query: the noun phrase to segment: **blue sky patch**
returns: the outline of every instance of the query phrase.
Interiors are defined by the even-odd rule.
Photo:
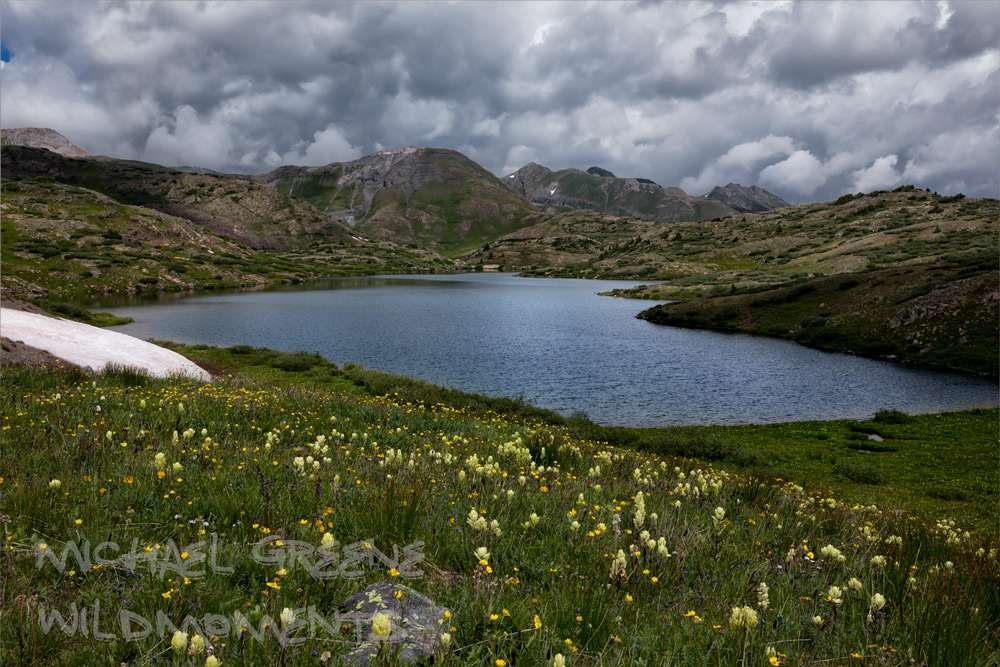
[[[0,59],[4,62],[10,62],[12,54],[11,53],[6,46],[7,45],[0,44]]]

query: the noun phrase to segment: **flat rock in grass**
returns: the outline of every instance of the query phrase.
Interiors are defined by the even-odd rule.
[[[359,645],[347,656],[347,663],[353,665],[368,665],[373,663],[381,645],[389,642],[388,651],[398,651],[398,657],[401,663],[415,663],[420,659],[434,655],[441,647],[439,636],[443,632],[447,632],[448,622],[445,618],[446,608],[437,605],[428,597],[406,586],[383,582],[379,582],[349,597],[344,604],[344,617],[354,620],[359,632]],[[391,622],[391,634],[383,642],[372,636],[372,618],[379,613],[387,614]]]

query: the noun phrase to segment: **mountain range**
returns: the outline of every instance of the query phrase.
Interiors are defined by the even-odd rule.
[[[836,201],[792,206],[763,189],[729,184],[698,198],[642,178],[620,178],[602,167],[554,171],[532,163],[501,180],[459,152],[437,148],[409,147],[318,167],[285,166],[263,175],[224,175],[188,166],[181,169],[101,156],[73,155],[82,150],[53,131],[30,128],[2,133],[2,244],[2,294],[50,304],[104,293],[180,291],[254,286],[332,276],[499,269],[532,275],[670,281],[621,294],[676,302],[642,313],[651,322],[787,336],[812,345],[996,375],[1000,205],[997,200],[944,196],[905,185],[890,192],[847,194]]]
[[[789,206],[784,200],[756,186],[748,188],[735,184],[713,189],[709,194],[699,197],[693,196],[676,187],[663,187],[648,179],[640,178],[619,178],[609,171],[596,166],[584,171],[572,168],[554,171],[533,162],[502,179],[515,190],[537,205],[559,209],[572,208],[585,209],[608,215],[629,217],[650,221],[671,223],[724,217],[747,211],[760,211]]]
[[[789,205],[784,200],[758,187],[745,188],[733,183],[696,198],[675,187],[664,187],[644,178],[621,178],[596,166],[586,172],[570,168],[554,172],[533,162],[501,180],[458,151],[421,146],[381,151],[354,161],[314,167],[283,166],[262,175],[224,175],[205,168],[187,166],[174,169],[133,161],[96,158],[87,172],[100,171],[103,190],[130,203],[150,203],[154,208],[194,219],[216,230],[233,226],[227,207],[239,218],[246,214],[235,200],[236,207],[208,205],[216,189],[203,188],[209,176],[259,184],[301,202],[307,202],[327,217],[367,236],[400,244],[414,244],[451,256],[538,222],[540,214],[576,209],[666,223],[723,217],[750,210],[766,210]],[[21,128],[0,132],[4,145],[45,149],[66,157],[87,158],[91,156],[51,129]],[[137,194],[136,184],[120,182],[121,168],[142,169],[142,195]],[[288,245],[278,238],[266,240],[255,234],[237,234],[254,245],[265,244]],[[309,219],[313,215],[291,204],[296,215]],[[95,183],[79,174],[77,184]],[[225,190],[245,191],[247,186],[229,186]],[[18,168],[37,173],[24,164]],[[268,198],[255,191],[258,199]]]

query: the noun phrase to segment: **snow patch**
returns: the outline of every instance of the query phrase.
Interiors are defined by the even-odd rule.
[[[182,375],[205,381],[212,379],[207,372],[178,353],[121,333],[95,327],[85,324],[2,307],[0,311],[0,333],[5,337],[45,351],[60,359],[99,371],[110,364],[138,368],[146,371],[154,377],[168,377],[172,375]]]

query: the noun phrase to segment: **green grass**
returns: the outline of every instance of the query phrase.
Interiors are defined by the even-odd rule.
[[[72,304],[58,302],[54,303],[44,303],[38,304],[49,312],[60,317],[99,327],[119,326],[133,322],[133,318],[117,316],[107,312],[93,312],[85,308]]]
[[[125,642],[113,622],[123,610],[144,617],[170,612],[175,620],[241,611],[253,620],[312,605],[328,618],[346,597],[375,581],[402,581],[451,609],[449,647],[441,647],[434,665],[552,664],[557,653],[575,665],[669,664],[688,665],[768,665],[767,647],[786,665],[869,664],[983,665],[1000,657],[1000,570],[994,545],[947,522],[929,526],[905,513],[858,507],[835,496],[734,472],[727,466],[616,447],[573,436],[571,422],[587,427],[582,415],[556,425],[461,409],[354,390],[300,383],[301,376],[325,365],[308,355],[297,355],[309,368],[288,370],[265,350],[187,351],[244,358],[243,368],[276,371],[265,384],[250,375],[211,384],[151,379],[127,370],[100,375],[18,368],[5,369],[0,494],[4,539],[2,592],[0,657],[5,664],[172,664],[169,632]],[[343,546],[364,539],[391,556],[392,547],[423,541],[421,575],[404,580],[379,561],[359,567],[361,578],[316,579],[297,561],[267,564],[253,558],[253,546],[265,538],[319,544],[325,532]],[[321,652],[331,651],[333,665],[352,647],[353,632],[336,624],[295,646],[235,636],[204,637],[223,664],[317,665]],[[135,564],[59,568],[43,554],[86,541],[115,543],[144,556]],[[120,634],[109,642],[41,627],[39,613],[99,602],[101,631]],[[154,576],[149,563],[183,568],[182,550],[197,560],[196,542],[216,537],[216,564],[202,576],[174,571]],[[747,630],[731,622],[733,607],[752,608],[758,621]],[[910,421],[862,425],[883,430],[912,428]],[[473,508],[488,521],[484,531],[468,520]],[[612,561],[621,550],[625,572],[613,576]],[[840,605],[827,600],[830,585],[842,588]],[[294,460],[307,455],[319,463],[300,467]],[[876,592],[887,600],[879,610],[871,602]],[[767,604],[761,607],[760,584],[767,585]],[[201,666],[204,656],[179,661]]]
[[[947,516],[996,539],[1000,537],[1000,481],[997,474],[998,458],[997,443],[1000,436],[1000,410],[983,409],[951,413],[911,416],[903,423],[839,421],[807,422],[767,425],[690,427],[691,432],[757,453],[762,459],[758,467],[749,468],[767,476],[795,480],[812,488],[826,490],[847,501],[909,511],[925,517],[928,522]],[[868,433],[884,438],[882,442],[869,440]]]

